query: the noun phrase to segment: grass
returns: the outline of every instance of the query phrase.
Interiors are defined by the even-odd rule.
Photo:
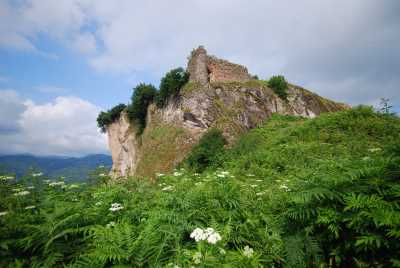
[[[325,114],[315,119],[307,119],[290,116],[274,116],[265,124],[242,136],[232,148],[226,150],[221,166],[210,166],[208,170],[200,174],[185,170],[177,170],[170,174],[158,174],[156,182],[132,179],[121,184],[108,184],[101,170],[94,174],[90,184],[50,186],[41,176],[27,176],[25,184],[4,176],[0,178],[0,266],[9,267],[274,267],[399,267],[400,191],[398,184],[400,173],[400,118],[377,113],[368,108],[361,107],[333,114]],[[213,228],[222,238],[214,244],[205,240],[195,241],[190,234],[197,228]],[[171,139],[161,140],[170,129],[157,129],[148,136],[158,142],[167,142]],[[123,208],[115,211],[109,210],[116,202]],[[27,195],[14,194],[29,190]]]

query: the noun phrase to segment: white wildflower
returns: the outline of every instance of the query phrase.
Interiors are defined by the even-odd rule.
[[[49,183],[49,186],[53,187],[58,186],[62,186],[66,183],[62,181],[58,181],[60,182],[53,182]]]
[[[16,196],[23,196],[28,195],[31,193],[28,191],[21,191],[13,194]]]
[[[179,176],[182,176],[184,174],[181,172],[176,171],[172,174],[177,177]]]
[[[33,173],[32,176],[34,177],[38,177],[43,175],[43,173],[41,172],[37,173]]]
[[[225,255],[226,253],[226,252],[223,248],[219,248],[219,252],[221,255]]]
[[[108,228],[115,227],[116,223],[113,221],[109,222],[106,226]]]
[[[254,251],[251,247],[247,246],[246,245],[243,252],[244,256],[245,256],[249,258],[252,257],[252,256],[254,252]]]
[[[166,175],[162,173],[161,173],[156,173],[157,178],[158,177],[162,177]]]
[[[370,152],[377,152],[383,150],[380,148],[372,148],[367,150]]]
[[[198,242],[202,240],[205,240],[207,237],[204,232],[201,228],[197,228],[195,229],[194,229],[190,235],[190,239],[191,238],[195,239],[196,242]]]
[[[196,252],[193,256],[192,258],[194,263],[196,264],[200,264],[201,262],[202,257],[203,257],[201,252]]]
[[[222,238],[218,232],[217,232],[212,228],[207,228],[204,230],[200,228],[196,228],[191,234],[190,237],[194,239],[197,242],[204,240],[208,240],[206,241],[211,244],[215,244],[222,239]]]
[[[0,216],[4,216],[8,214],[10,212],[6,211],[2,211],[1,213],[0,211]]]
[[[27,206],[23,209],[27,210],[31,209],[35,209],[37,207],[33,206]]]
[[[0,179],[5,181],[9,180],[13,180],[15,178],[11,176],[0,176]]]
[[[207,239],[208,243],[213,244],[215,244],[222,239],[219,233],[215,232],[210,235],[209,236]]]
[[[124,208],[121,204],[117,203],[113,203],[109,209],[109,210],[113,212],[118,211]]]
[[[162,187],[162,191],[172,191],[173,190],[173,186],[167,186],[163,188]]]
[[[290,191],[289,187],[287,185],[283,184],[282,185],[281,184],[279,188],[285,190],[286,191]]]
[[[72,184],[68,186],[68,189],[75,189],[80,187],[79,184]]]

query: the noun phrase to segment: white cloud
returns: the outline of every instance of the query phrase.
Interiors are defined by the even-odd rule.
[[[102,153],[107,152],[106,138],[104,134],[100,133],[96,125],[96,118],[100,110],[100,108],[86,101],[76,97],[58,97],[52,102],[41,104],[37,104],[30,100],[23,100],[15,91],[9,90],[0,90],[0,115],[7,115],[0,118],[0,153],[4,154],[17,153],[30,153],[38,155],[83,155],[91,153]],[[12,133],[6,128],[8,122],[14,123]]]

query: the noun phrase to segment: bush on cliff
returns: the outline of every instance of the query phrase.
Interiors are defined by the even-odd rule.
[[[221,130],[215,129],[211,129],[201,137],[197,145],[195,145],[187,158],[184,163],[187,167],[195,172],[201,172],[212,165],[216,166],[220,163],[219,159],[223,152],[226,141],[222,134]]]
[[[268,81],[268,85],[281,99],[286,100],[287,98],[287,94],[288,84],[284,77],[285,76],[279,75],[277,76],[272,76]]]
[[[97,118],[97,124],[103,133],[106,132],[106,127],[112,123],[119,119],[121,113],[126,107],[126,105],[124,104],[120,104],[105,112],[104,111],[100,112],[100,113]]]
[[[134,90],[133,94],[131,98],[131,104],[128,106],[127,111],[128,116],[131,121],[135,122],[138,129],[138,134],[141,134],[146,126],[146,122],[147,112],[148,106],[153,102],[157,95],[157,89],[153,85],[149,84],[141,83],[132,90]]]
[[[181,88],[187,83],[189,78],[189,74],[182,68],[177,68],[168,72],[161,80],[159,93],[156,100],[157,106],[160,107],[164,106],[170,97],[177,96],[179,93]]]

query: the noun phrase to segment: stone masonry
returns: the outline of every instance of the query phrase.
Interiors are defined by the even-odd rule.
[[[194,82],[198,82],[204,85],[210,82],[228,82],[232,81],[245,82],[252,78],[248,72],[247,68],[241,65],[235,64],[225,60],[219,59],[213,56],[209,56],[203,46],[199,46],[199,48],[193,50],[189,59],[188,65],[187,69],[190,75],[190,81]]]

